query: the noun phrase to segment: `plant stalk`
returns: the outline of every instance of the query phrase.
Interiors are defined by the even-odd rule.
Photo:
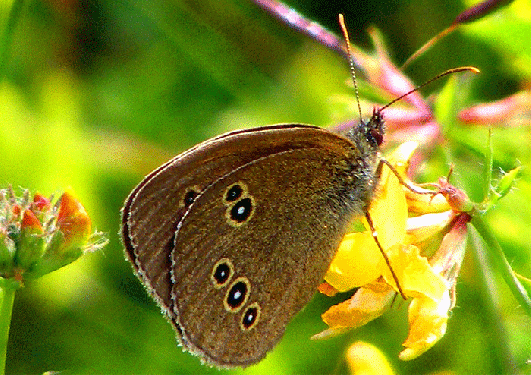
[[[8,339],[9,335],[10,324],[12,316],[12,310],[17,287],[14,283],[5,282],[1,290],[2,294],[0,304],[0,374],[3,375],[5,374],[6,359]]]
[[[491,264],[495,264],[496,270],[500,272],[506,283],[523,310],[525,311],[528,316],[531,316],[531,299],[526,290],[520,282],[515,274],[506,258],[502,249],[497,240],[487,227],[479,215],[475,215],[472,220],[474,227],[485,242],[490,250],[486,252],[489,258],[490,258]]]

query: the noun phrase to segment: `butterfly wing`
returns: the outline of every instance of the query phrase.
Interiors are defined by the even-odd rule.
[[[322,129],[300,125],[281,125],[227,134],[204,143],[178,156],[148,176],[133,192],[126,202],[123,217],[123,235],[127,253],[141,278],[175,325],[185,348],[199,355],[208,362],[220,366],[245,366],[259,361],[280,339],[287,323],[311,298],[323,276],[353,215],[361,214],[365,193],[356,188],[365,177],[358,160],[359,152],[349,140]]]

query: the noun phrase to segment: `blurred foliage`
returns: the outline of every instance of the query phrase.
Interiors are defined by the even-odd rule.
[[[0,186],[22,186],[46,195],[71,187],[85,206],[97,229],[109,233],[110,243],[102,252],[88,255],[74,264],[29,284],[17,294],[8,349],[7,374],[40,373],[52,370],[67,374],[99,373],[174,374],[220,373],[200,365],[198,359],[181,351],[175,342],[173,331],[137,280],[124,257],[119,235],[119,210],[129,191],[153,168],[196,143],[227,130],[283,122],[302,122],[325,126],[358,114],[340,112],[331,99],[336,95],[351,94],[345,83],[349,77],[346,62],[319,44],[296,33],[247,0],[164,1],[28,0],[23,5],[0,87]],[[309,341],[309,337],[325,328],[319,316],[328,306],[341,300],[317,296],[290,325],[282,342],[261,364],[242,371],[247,374],[346,373],[345,350],[357,338],[374,344],[384,351],[395,369],[401,374],[447,372],[458,374],[495,374],[507,371],[507,365],[529,373],[531,324],[497,274],[485,274],[469,251],[458,287],[458,306],[450,319],[447,336],[426,354],[413,362],[401,362],[396,358],[407,332],[406,309],[398,304],[392,312],[361,329],[327,341]],[[450,67],[473,64],[483,72],[461,91],[463,106],[502,98],[528,85],[531,77],[531,8],[526,0],[516,0],[513,4],[448,36],[413,64],[407,72],[418,83]],[[343,11],[355,43],[371,49],[365,30],[372,23],[382,31],[394,60],[400,63],[432,36],[446,27],[472,2],[426,0],[353,2],[300,0],[286,2],[304,14],[338,33],[337,14]],[[531,177],[525,167],[531,165],[529,126],[493,130],[494,167],[508,170],[521,163],[523,170],[517,189],[504,198],[487,218],[514,268],[530,277]],[[448,162],[454,162],[457,184],[478,201],[482,196],[482,153],[487,152],[487,127],[467,127],[453,123],[444,130],[457,147],[436,149],[421,178],[432,181],[448,172]],[[4,30],[12,3],[0,2],[0,30]],[[435,93],[444,81],[421,91]]]

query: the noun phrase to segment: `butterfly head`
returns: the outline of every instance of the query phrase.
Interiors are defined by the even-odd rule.
[[[373,113],[369,120],[360,120],[359,124],[348,131],[346,135],[357,147],[363,156],[367,156],[369,157],[378,153],[380,147],[384,140],[385,126],[383,115],[380,109],[374,108]]]

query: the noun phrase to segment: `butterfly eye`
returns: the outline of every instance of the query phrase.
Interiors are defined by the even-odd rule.
[[[370,135],[372,138],[376,143],[379,147],[383,142],[383,134],[377,130],[376,129],[372,129],[370,132]]]
[[[227,292],[224,302],[226,310],[230,312],[236,312],[240,310],[242,306],[246,303],[250,293],[250,284],[247,278],[243,277],[239,277],[239,278],[235,280]]]
[[[241,329],[245,331],[251,329],[255,327],[259,320],[260,314],[260,308],[257,302],[250,304],[244,312],[242,316],[241,325]]]

